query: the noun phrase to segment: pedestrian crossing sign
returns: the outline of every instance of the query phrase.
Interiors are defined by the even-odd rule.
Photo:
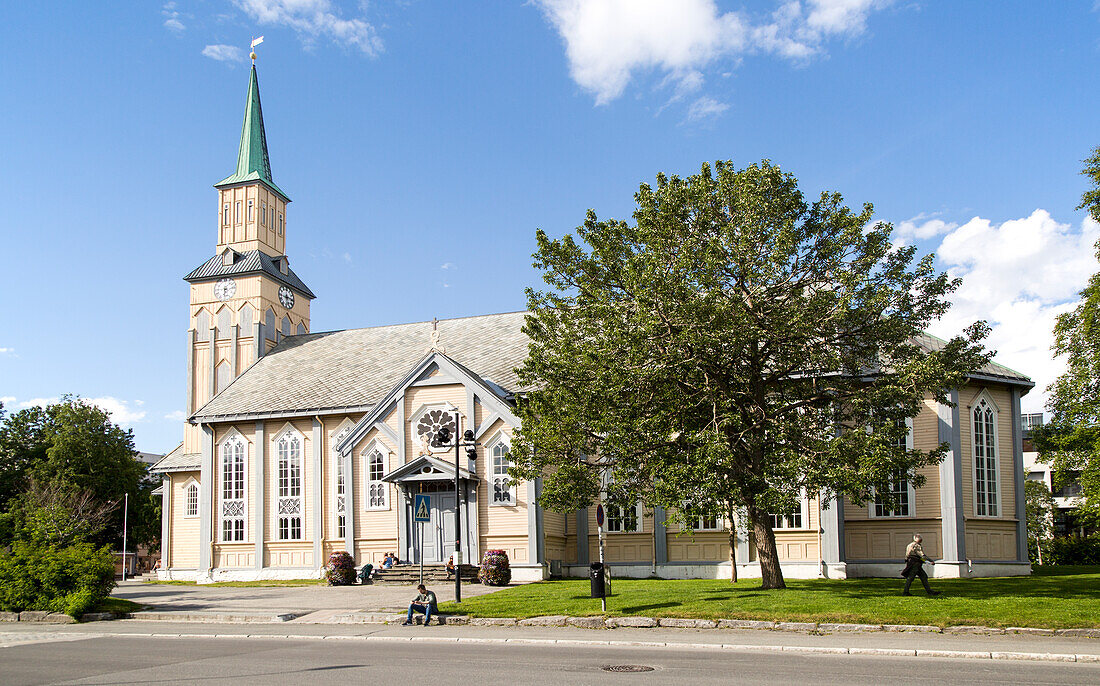
[[[430,521],[430,495],[426,494],[414,494],[414,522],[426,522]]]

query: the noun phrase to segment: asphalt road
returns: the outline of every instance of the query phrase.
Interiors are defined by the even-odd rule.
[[[976,683],[1050,684],[1059,686],[1100,683],[1100,664],[1070,664],[981,660],[743,652],[670,648],[460,644],[446,641],[378,643],[358,641],[228,637],[176,638],[66,634],[69,640],[47,634],[25,634],[23,642],[0,648],[0,683],[5,685],[69,683],[74,684],[198,684],[409,683],[510,683],[560,686],[578,684],[725,684],[734,683],[797,684]],[[601,668],[610,665],[639,665],[654,668],[644,673],[608,673]]]

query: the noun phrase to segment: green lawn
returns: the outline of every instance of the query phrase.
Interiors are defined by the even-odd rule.
[[[606,615],[698,618],[890,624],[1017,626],[1049,628],[1100,627],[1100,567],[1038,567],[1032,577],[930,580],[934,588],[944,595],[928,599],[917,582],[913,597],[901,597],[902,579],[787,580],[788,588],[781,591],[762,591],[759,579],[743,580],[735,584],[719,580],[613,580]],[[441,612],[482,617],[527,617],[558,614],[577,616],[603,614],[599,599],[590,599],[588,579],[566,579],[523,585],[456,603],[441,603]]]
[[[97,604],[91,612],[103,612],[126,613],[138,612],[144,609],[145,605],[125,599],[109,597]]]

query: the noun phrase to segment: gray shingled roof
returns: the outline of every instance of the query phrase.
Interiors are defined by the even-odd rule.
[[[1001,380],[1030,388],[1034,387],[1034,383],[1029,377],[1006,366],[993,362],[989,362],[972,375],[973,378],[980,378],[984,377]],[[915,337],[914,342],[926,350],[931,351],[940,350],[946,345],[945,341],[930,334],[926,333],[920,336]]]
[[[148,469],[152,472],[171,472],[199,470],[201,465],[201,454],[197,453],[186,454],[183,450],[183,442]]]
[[[382,399],[430,351],[432,322],[426,322],[290,336],[249,368],[223,391],[199,410],[191,419],[205,421],[247,416],[302,414],[344,409],[366,410]],[[439,343],[448,357],[459,362],[474,374],[510,393],[523,391],[514,370],[524,362],[528,351],[528,340],[521,330],[526,312],[515,312],[438,321]]]
[[[242,253],[236,252],[233,264],[225,265],[220,254],[213,257],[184,277],[184,281],[193,282],[206,281],[231,276],[262,272],[311,299],[316,297],[312,292],[288,265],[284,274],[271,256],[259,250],[253,250]]]
[[[401,381],[429,351],[432,321],[290,336],[253,365],[191,418],[206,422],[241,417],[302,414],[343,410],[367,411]],[[448,357],[473,374],[511,394],[525,391],[514,371],[527,358],[528,340],[521,330],[526,312],[515,312],[438,321],[440,344]],[[1026,376],[991,361],[974,375],[1030,387],[1035,384]],[[915,338],[916,343],[929,351],[943,348],[944,341],[928,334]]]

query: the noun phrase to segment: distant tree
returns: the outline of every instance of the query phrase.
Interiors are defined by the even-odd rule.
[[[1044,564],[1043,551],[1053,536],[1053,523],[1054,501],[1050,490],[1046,483],[1029,479],[1025,481],[1026,515],[1026,522],[1029,541],[1029,547],[1034,546],[1035,552],[1035,561],[1040,565]]]
[[[636,499],[677,511],[690,500],[691,510],[732,517],[743,509],[755,540],[765,588],[784,588],[771,515],[795,510],[802,494],[832,493],[865,503],[874,489],[903,474],[918,486],[924,481],[916,469],[940,461],[945,450],[905,450],[906,418],[916,416],[927,396],[948,403],[947,393],[990,358],[979,343],[989,330],[982,321],[942,346],[920,346],[914,340],[949,308],[946,297],[959,283],[935,271],[931,254],[914,263],[915,247],[891,245],[891,225],[873,222],[870,204],[857,213],[844,206],[840,195],[826,193],[808,204],[792,176],[767,161],[739,170],[723,161],[685,179],[658,175],[656,189],[643,184],[636,195],[635,223],[598,219],[592,210],[576,235],[553,241],[540,229],[535,261],[550,289],[528,292],[530,313],[524,328],[532,343],[519,376],[533,390],[519,408],[523,428],[517,434],[517,476],[544,479],[542,503],[561,509],[591,505],[605,490],[611,503],[629,507]]]
[[[98,547],[102,545],[121,546],[123,513],[120,505],[128,492],[132,503],[146,497],[151,487],[146,474],[146,465],[136,459],[132,431],[123,429],[112,422],[109,413],[79,398],[65,397],[59,402],[43,408],[33,407],[8,415],[0,426],[0,481],[5,489],[1,494],[0,510],[23,517],[23,521],[15,525],[14,530],[26,530],[28,516],[35,505],[30,489],[32,483],[51,492],[87,495],[96,504],[112,508],[107,524],[87,540]],[[149,507],[131,509],[130,524],[136,531],[148,532],[154,529],[142,520],[151,516]],[[134,543],[152,542],[144,532]]]
[[[1043,461],[1050,464],[1055,471],[1055,482],[1064,483],[1075,478],[1082,490],[1082,499],[1076,514],[1084,522],[1100,523],[1100,272],[1092,275],[1084,289],[1079,294],[1081,300],[1073,310],[1059,315],[1056,321],[1052,349],[1056,356],[1064,356],[1067,370],[1048,387],[1049,422],[1034,432],[1033,439]],[[1094,187],[1084,194],[1078,209],[1086,208],[1094,220],[1100,221],[1100,148],[1096,148],[1087,160],[1083,174],[1092,180]],[[1095,247],[1100,261],[1100,241]]]
[[[42,482],[32,479],[19,504],[24,511],[22,536],[31,541],[61,548],[80,542],[93,540],[101,534],[110,524],[112,514],[119,509],[120,503],[100,500],[89,490],[80,490],[59,481]]]

